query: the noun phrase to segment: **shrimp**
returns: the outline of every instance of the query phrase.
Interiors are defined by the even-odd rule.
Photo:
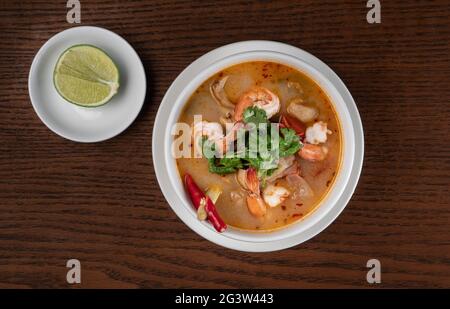
[[[267,209],[265,204],[262,198],[259,196],[252,194],[251,194],[247,196],[247,206],[249,210],[250,213],[254,216],[259,218],[265,216]]]
[[[267,88],[255,86],[243,94],[239,99],[235,106],[234,113],[234,117],[235,121],[241,121],[243,117],[243,114],[246,108],[253,106],[263,109],[266,112],[268,120],[269,119],[280,111],[280,101],[277,95],[268,90]]]
[[[271,207],[275,207],[279,205],[283,202],[289,197],[290,193],[290,191],[283,187],[282,186],[268,185],[263,191],[262,195],[265,202],[265,203]]]
[[[307,128],[305,134],[305,141],[303,146],[298,153],[299,156],[304,159],[312,162],[321,161],[325,159],[327,155],[328,151],[327,147],[322,145],[318,145],[327,141],[327,135],[332,133],[327,127],[327,123],[321,121],[314,123],[314,125]]]
[[[312,145],[314,144],[305,143],[302,148],[298,153],[300,157],[306,160],[314,162],[319,161],[321,161],[325,159],[328,152],[328,148],[326,146]]]
[[[236,132],[244,127],[244,124],[241,122],[236,122],[225,136],[221,124],[216,122],[201,121],[195,123],[192,127],[193,133],[193,137],[195,145],[201,149],[201,140],[205,135],[209,141],[214,142],[216,146],[219,153],[225,153],[228,149],[229,145],[235,141],[237,137]]]
[[[229,76],[225,76],[215,81],[211,84],[210,89],[210,93],[211,95],[218,105],[227,109],[232,109],[235,107],[233,103],[229,100],[225,92],[224,88]]]
[[[332,134],[332,131],[327,128],[327,123],[320,121],[315,123],[311,126],[306,129],[305,136],[305,141],[310,144],[316,145],[320,143],[325,143],[327,140],[327,134]]]
[[[194,149],[197,155],[201,156],[202,142],[203,137],[207,137],[208,140],[213,142],[216,144],[221,144],[221,140],[224,136],[222,127],[219,123],[213,122],[204,121],[200,121],[193,124],[192,128],[192,132],[193,140],[195,145]]]
[[[241,185],[248,193],[246,200],[247,200],[247,206],[249,211],[253,216],[258,217],[262,217],[266,215],[267,209],[266,205],[264,201],[261,197],[259,183],[259,181],[256,170],[254,168],[250,168],[246,170],[239,170],[237,175],[238,181]]]

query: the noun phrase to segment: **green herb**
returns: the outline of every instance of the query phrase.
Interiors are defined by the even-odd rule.
[[[214,153],[215,149],[215,143],[209,140],[205,136],[202,139],[202,148],[204,156],[207,158],[208,162],[209,171],[212,173],[221,174],[219,175],[229,174],[234,172],[238,169],[242,168],[243,166],[241,159],[237,157],[225,156],[222,158],[217,158],[213,155],[211,156],[207,156],[208,153]]]
[[[236,157],[230,158],[225,157],[221,158],[213,158],[215,157],[208,159],[208,163],[209,171],[212,173],[221,174],[219,175],[229,174],[234,172],[244,167],[242,162],[241,159]]]
[[[243,115],[243,119],[244,123],[248,124],[249,123],[255,123],[253,124],[258,125],[261,123],[268,123],[267,115],[265,111],[255,106],[251,107],[249,107],[244,111]]]
[[[272,174],[277,167],[278,158],[292,155],[299,151],[303,146],[298,136],[294,130],[287,128],[281,128],[279,138],[277,139],[278,143],[272,144],[270,125],[265,111],[257,107],[248,107],[243,114],[243,121],[247,124],[254,124],[253,128],[249,128],[245,135],[245,147],[232,153],[226,155],[222,158],[213,157],[207,157],[210,172],[222,175],[226,174],[233,173],[239,169],[253,167],[258,171],[258,176],[264,183],[264,179]],[[267,145],[267,150],[262,152],[258,147],[259,139],[263,138],[266,137]],[[203,138],[203,147],[207,146],[214,152],[215,144]]]
[[[298,152],[303,146],[303,145],[300,141],[299,137],[293,129],[285,128],[281,128],[280,131],[282,135],[281,137],[280,135],[279,148],[279,153],[280,157],[284,157],[292,155]]]

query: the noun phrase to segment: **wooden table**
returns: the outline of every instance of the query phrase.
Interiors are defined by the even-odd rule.
[[[382,1],[382,24],[369,24],[366,20],[366,1],[219,1],[215,2],[147,1],[82,1],[82,24],[105,27],[124,36],[137,51],[145,66],[148,79],[148,95],[139,117],[123,134],[105,142],[89,144],[71,142],[52,133],[37,117],[28,98],[27,79],[33,57],[44,42],[55,33],[73,26],[66,22],[66,1],[12,1],[0,0],[0,287],[137,287],[160,288],[189,287],[227,288],[232,287],[265,288],[366,287],[450,287],[450,148],[449,144],[450,90],[449,1]],[[209,50],[233,42],[251,39],[265,39],[285,42],[309,51],[330,65],[344,81],[353,95],[360,111],[365,132],[366,148],[362,176],[352,200],[336,221],[318,236],[299,246],[279,252],[259,254],[237,252],[219,247],[199,237],[178,219],[161,194],[152,166],[151,147],[153,121],[163,95],[176,76],[191,62]],[[72,258],[80,259],[82,268],[82,284],[69,286],[66,281],[66,261]],[[374,286],[366,282],[366,261],[372,258],[380,259],[382,269],[382,283]]]

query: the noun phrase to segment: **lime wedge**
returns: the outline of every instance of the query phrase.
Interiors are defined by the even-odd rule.
[[[119,72],[117,67],[111,58],[103,51],[95,46],[87,45],[75,45],[64,51],[57,61],[53,76],[54,84],[58,92],[65,100],[78,105],[86,107],[96,107],[106,103],[117,93],[119,86]]]

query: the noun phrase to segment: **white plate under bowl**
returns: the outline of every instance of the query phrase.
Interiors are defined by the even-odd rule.
[[[89,26],[82,26],[68,29],[55,35],[44,44],[35,56],[30,69],[28,85],[31,102],[37,114],[50,130],[67,139],[79,142],[98,142],[114,137],[126,129],[136,118],[144,102],[146,91],[146,78],[144,68],[139,57],[133,48],[120,36],[108,30],[102,28]],[[119,92],[105,105],[93,108],[86,108],[69,103],[58,94],[53,83],[53,72],[57,61],[62,52],[76,44],[90,44],[102,49],[113,59],[120,71],[120,85]]]
[[[364,147],[363,131],[359,114],[354,101],[346,87],[336,74],[325,64],[317,58],[298,48],[281,43],[268,41],[246,41],[223,46],[204,55],[192,63],[178,76],[166,93],[159,108],[154,125],[152,147],[155,172],[162,191],[170,206],[182,221],[198,234],[219,245],[236,250],[254,252],[264,252],[285,249],[301,243],[316,235],[327,227],[342,211],[351,197],[358,181],[362,166]],[[340,119],[343,138],[343,156],[341,166],[334,184],[330,191],[315,211],[304,218],[284,228],[269,232],[248,232],[230,227],[223,233],[217,233],[207,221],[199,221],[184,188],[176,167],[175,160],[171,155],[173,137],[171,133],[172,126],[177,120],[184,105],[197,87],[211,76],[225,68],[238,63],[257,60],[263,60],[284,63],[305,73],[317,82],[330,97]]]

